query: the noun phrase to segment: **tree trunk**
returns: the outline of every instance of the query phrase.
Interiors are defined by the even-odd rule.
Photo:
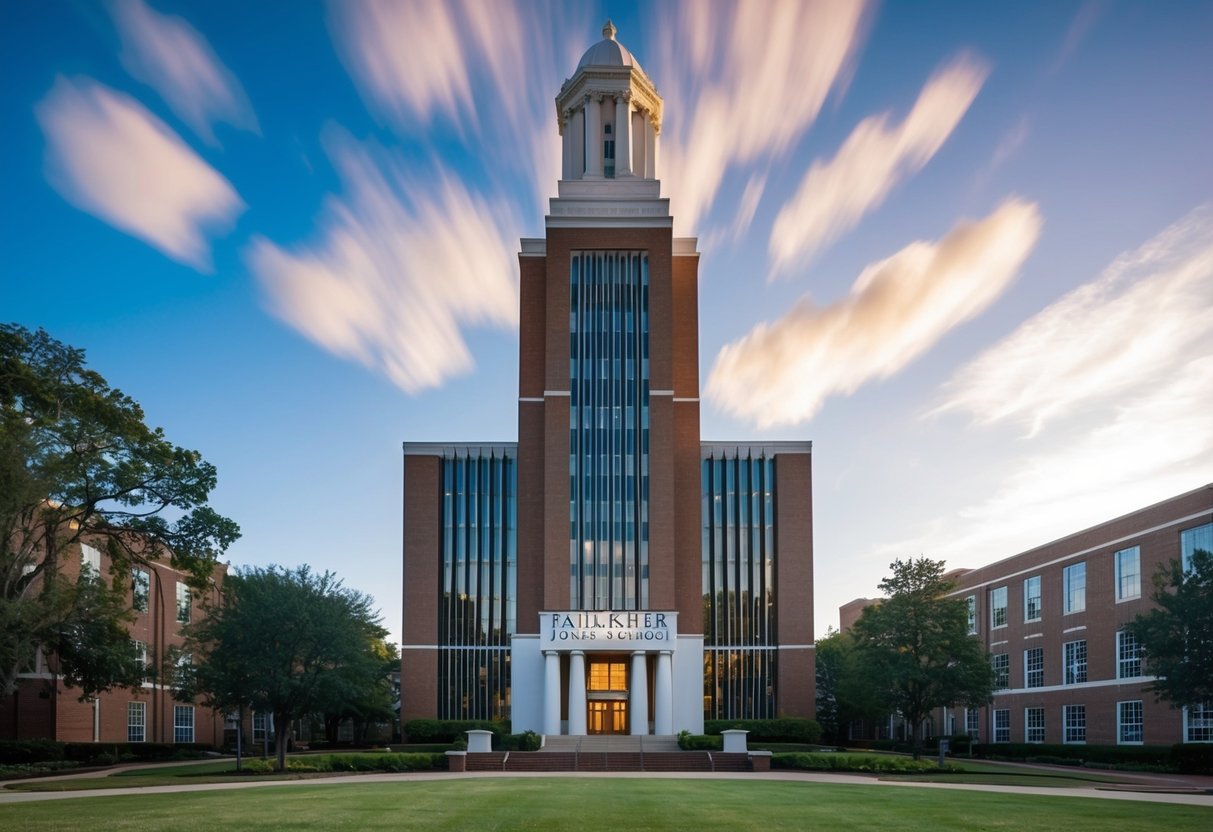
[[[289,736],[289,728],[290,722],[289,718],[275,713],[273,718],[275,733],[276,766],[275,770],[279,772],[285,772],[285,758]]]

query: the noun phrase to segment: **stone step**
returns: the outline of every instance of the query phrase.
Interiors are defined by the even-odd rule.
[[[467,771],[557,771],[580,772],[635,771],[721,771],[740,772],[753,770],[748,754],[698,751],[656,752],[560,752],[551,750],[542,752],[516,752],[468,753],[467,758]]]

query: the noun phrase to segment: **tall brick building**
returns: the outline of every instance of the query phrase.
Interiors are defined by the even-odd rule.
[[[700,436],[697,240],[672,237],[672,216],[656,173],[663,100],[609,23],[556,97],[563,158],[562,177],[545,223],[546,237],[521,240],[518,442],[514,443],[404,444],[404,608],[401,718],[511,718],[513,729],[551,734],[699,732],[705,719],[813,715],[811,448],[809,442],[743,443],[703,442]]]
[[[1176,558],[1186,563],[1196,549],[1213,550],[1213,488],[1210,484],[978,569],[957,569],[947,575],[957,586],[952,595],[968,602],[970,631],[990,652],[998,681],[991,705],[979,709],[947,708],[936,714],[930,730],[951,734],[966,733],[986,742],[1125,744],[1165,744],[1213,741],[1213,703],[1192,703],[1180,709],[1154,699],[1139,646],[1123,627],[1153,606],[1151,578],[1161,566]],[[859,599],[839,608],[843,628],[848,628],[872,600]]]

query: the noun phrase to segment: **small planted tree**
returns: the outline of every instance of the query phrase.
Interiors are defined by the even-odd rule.
[[[1137,616],[1128,628],[1136,637],[1143,650],[1147,674],[1157,677],[1150,687],[1158,698],[1167,700],[1177,707],[1213,701],[1213,553],[1198,548],[1193,552],[1187,570],[1178,559],[1165,564],[1153,577],[1153,598],[1156,608]]]
[[[968,634],[967,613],[964,601],[946,596],[954,586],[943,578],[945,563],[924,558],[893,561],[891,575],[879,583],[885,599],[866,608],[854,627],[855,648],[848,685],[863,691],[889,713],[898,712],[913,729],[915,759],[921,755],[922,741],[920,726],[934,709],[950,705],[978,706],[990,701],[994,680],[988,653],[980,642]],[[864,702],[863,711],[871,707]]]
[[[219,602],[208,609],[208,616],[188,631],[187,647],[195,661],[190,673],[181,675],[176,686],[182,696],[199,695],[215,707],[247,706],[273,715],[277,771],[284,770],[290,724],[308,714],[344,709],[344,703],[359,702],[381,681],[384,662],[379,646],[386,635],[367,595],[348,589],[331,572],[313,573],[307,565],[293,570],[273,566],[240,570],[225,581]]]

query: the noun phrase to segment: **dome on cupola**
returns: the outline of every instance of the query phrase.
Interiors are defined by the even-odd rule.
[[[631,67],[643,72],[643,70],[630,51],[615,39],[617,29],[609,19],[602,28],[603,39],[592,46],[585,52],[578,64],[578,70],[590,67],[606,66],[611,67]]]

